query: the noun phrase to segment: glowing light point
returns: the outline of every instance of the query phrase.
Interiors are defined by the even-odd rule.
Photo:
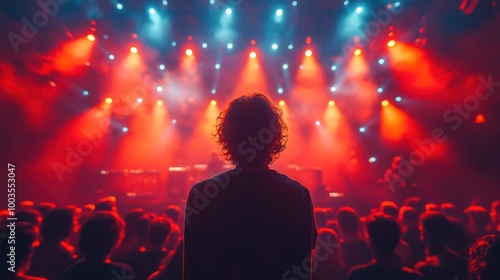
[[[321,124],[320,121],[316,121],[315,124],[317,126],[319,126]]]
[[[346,7],[349,3],[349,1],[347,0],[345,0],[344,3],[344,4]]]
[[[289,44],[288,47],[289,50],[293,49],[293,45],[291,44]]]
[[[114,60],[115,58],[115,56],[111,54],[107,57],[111,60]]]
[[[177,123],[176,119],[174,119],[170,122],[172,122],[172,124],[176,124]]]
[[[331,100],[328,102],[328,106],[331,107],[335,106],[335,101]]]
[[[273,45],[272,43],[272,49],[275,50],[279,47],[278,46],[275,42]]]
[[[215,4],[215,0],[210,0],[210,4],[213,4],[211,5]]]
[[[233,45],[234,44],[231,43],[227,44],[227,48],[230,49],[234,48],[233,47]]]
[[[400,6],[400,2],[395,2],[394,5],[394,7],[399,7]]]
[[[192,56],[193,55],[193,51],[191,49],[187,49],[185,52],[187,56]]]
[[[165,65],[164,64],[160,64],[159,67],[160,70],[165,70]]]
[[[338,89],[334,86],[332,86],[330,89],[331,92],[334,92]]]
[[[390,40],[387,44],[388,47],[392,47],[395,46],[396,42],[395,40]]]
[[[166,6],[167,4],[168,6],[168,1],[164,0],[162,2],[162,4]]]
[[[288,70],[288,65],[287,64],[283,64],[282,68],[286,70],[287,68]]]
[[[372,163],[376,162],[376,158],[375,157],[371,157],[367,160],[371,163]]]
[[[174,40],[171,44],[174,48],[177,44]]]
[[[232,13],[232,9],[228,8],[225,10],[226,15],[231,15]]]
[[[87,39],[92,42],[94,42],[96,39],[94,35],[93,34],[89,34],[88,36],[87,34]]]
[[[149,12],[150,14],[154,14],[155,13],[155,9],[151,8],[150,7]]]
[[[162,92],[163,88],[161,86],[157,86],[157,89],[156,87],[157,92]]]
[[[215,67],[216,69],[220,69],[221,65],[220,67],[220,64],[216,64]]]
[[[397,96],[396,98],[395,96],[395,101],[399,102],[403,99],[401,97]]]
[[[138,103],[142,103],[143,101],[143,99],[142,98],[138,98],[137,101]]]
[[[116,6],[118,10],[119,8],[119,10],[123,9],[123,5],[120,3],[119,2]]]
[[[282,94],[284,90],[282,89],[284,88],[278,88],[277,92],[280,94]]]
[[[297,6],[297,1],[293,1],[292,4],[292,6],[295,6],[293,7]]]
[[[135,47],[131,47],[130,50],[131,53],[136,54],[138,53],[138,49]]]
[[[382,65],[385,63],[385,60],[381,58],[381,60],[380,58],[378,62],[381,66]]]
[[[306,57],[310,57],[312,54],[312,52],[309,48],[307,51],[306,49],[305,55]]]
[[[251,53],[250,51],[249,57],[252,58],[256,58],[256,54],[253,50]]]
[[[354,51],[354,55],[356,56],[359,56],[361,53],[361,49],[357,49]]]
[[[361,8],[363,7],[358,7],[357,9],[356,7],[356,12],[359,13],[361,13],[363,9]]]
[[[282,100],[280,101],[279,102],[279,106],[284,107],[285,106],[285,102],[286,101]]]
[[[383,88],[378,88],[377,91],[378,93],[382,93],[383,92]]]
[[[387,107],[389,105],[389,101],[387,100],[383,100],[381,103],[382,106]]]
[[[278,9],[276,12],[277,17],[278,16],[282,16],[283,14],[283,10],[282,9]]]
[[[216,89],[212,89],[211,92],[213,94],[217,93],[216,92]]]
[[[336,71],[337,70],[337,66],[333,65],[331,68],[332,71]]]
[[[210,105],[212,106],[216,106],[217,104],[216,100],[211,100]]]
[[[156,103],[157,106],[162,106],[164,104],[162,100],[157,100]]]
[[[85,90],[81,93],[85,96],[88,96],[89,94],[90,93],[86,90]]]
[[[122,130],[124,132],[128,132],[128,128],[127,127],[123,127]]]
[[[367,130],[363,127],[360,127],[359,130],[362,134],[363,133]]]
[[[482,123],[486,122],[486,119],[484,115],[482,114],[478,114],[477,116],[476,114],[475,123]]]
[[[111,104],[113,102],[112,98],[109,98],[109,97],[105,99],[105,103],[107,104]]]
[[[208,47],[207,43],[203,43],[202,46],[202,48],[207,48]]]

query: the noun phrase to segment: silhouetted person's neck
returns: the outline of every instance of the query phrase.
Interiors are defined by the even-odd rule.
[[[380,254],[376,252],[374,254],[374,260],[377,264],[385,267],[394,268],[401,268],[401,265],[399,261],[398,263],[397,257],[394,253],[388,254]]]
[[[429,256],[439,255],[447,251],[447,246],[444,244],[431,243],[426,245],[427,249],[426,251]]]
[[[343,232],[343,241],[348,243],[353,242],[359,241],[361,240],[357,235],[357,233],[349,233]]]
[[[266,164],[238,164],[236,168],[237,169],[239,169],[249,171],[250,171],[269,170],[269,166]]]

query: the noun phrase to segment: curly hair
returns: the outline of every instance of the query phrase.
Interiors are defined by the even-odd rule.
[[[500,261],[500,235],[488,235],[477,240],[475,244],[470,248],[469,253],[469,274],[471,280],[487,280],[500,279],[500,268],[498,264]]]
[[[225,159],[230,162],[241,165],[260,164],[270,164],[278,158],[280,153],[284,150],[288,139],[288,130],[283,118],[283,112],[272,104],[271,100],[264,95],[259,93],[253,93],[253,94],[241,96],[231,101],[226,109],[220,113],[217,119],[216,130],[213,135],[217,143],[221,145],[222,151]]]

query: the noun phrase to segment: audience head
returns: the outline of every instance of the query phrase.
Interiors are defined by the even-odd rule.
[[[337,261],[343,262],[342,258],[340,258],[339,254],[340,252],[338,248],[340,248],[340,242],[339,238],[337,234],[333,229],[327,228],[319,228],[317,234],[317,238],[321,240],[327,244],[332,244],[332,250],[333,252],[328,256],[335,256]],[[317,246],[315,252],[313,253],[317,253],[319,248]],[[324,254],[324,252],[321,253]]]
[[[399,242],[400,234],[400,228],[395,218],[391,216],[383,214],[378,214],[369,216],[366,221],[366,227],[370,245],[375,254],[376,257],[386,257],[391,255]]]
[[[36,244],[38,237],[38,228],[30,223],[17,221],[15,225],[15,245],[9,244],[6,237],[10,235],[11,229],[5,225],[0,227],[0,235],[5,236],[5,238],[1,236],[0,249],[0,267],[2,271],[0,275],[4,275],[11,272],[6,269],[12,265],[8,264],[12,257],[6,255],[13,253],[11,251],[11,246],[15,246],[15,268],[16,274],[21,274],[28,269],[33,246]]]
[[[54,210],[48,214],[41,227],[41,234],[45,242],[56,243],[63,241],[69,237],[73,233],[75,225],[74,220],[74,210],[70,208],[60,208]]]
[[[34,208],[39,211],[42,215],[43,218],[45,218],[50,212],[56,208],[56,206],[54,203],[50,202],[43,202],[41,203]]]
[[[78,245],[81,252],[82,252],[86,259],[90,259],[98,261],[104,260],[109,254],[119,243],[123,237],[124,223],[123,221],[116,212],[108,211],[97,211],[83,224],[81,228],[79,244]]]
[[[151,222],[155,217],[153,215],[147,214],[143,214],[140,218],[138,222],[136,230],[137,230],[137,234],[139,243],[141,244],[147,240],[149,227]]]
[[[412,207],[408,206],[402,206],[399,212],[399,219],[401,223],[401,225],[407,228],[418,228],[419,219],[419,215],[417,211]]]
[[[469,225],[472,230],[476,232],[481,232],[486,231],[491,221],[491,217],[490,214],[484,207],[480,206],[469,206],[464,212],[468,215]]]
[[[25,208],[27,209],[20,210],[16,212],[17,221],[20,222],[26,222],[30,224],[35,226],[40,227],[43,221],[43,217],[39,211],[32,208]]]
[[[161,217],[157,217],[159,218],[156,218],[150,223],[148,236],[149,242],[153,245],[162,246],[170,232],[171,228],[171,224],[170,223],[167,219]]]
[[[469,255],[469,274],[471,280],[496,280],[500,279],[500,235],[488,235],[481,238],[470,248]]]
[[[327,215],[323,208],[315,207],[317,208],[314,208],[315,221],[316,221],[317,228],[321,228],[325,227],[328,220]]]
[[[500,223],[500,200],[496,200],[498,201],[494,201],[491,205],[491,210],[490,214],[493,222],[496,223]]]
[[[132,209],[126,214],[124,218],[125,224],[125,236],[126,238],[134,236],[137,236],[137,231],[139,222],[143,216],[145,211],[141,208],[135,208],[133,209]]]
[[[341,207],[338,212],[337,217],[338,215],[338,224],[342,233],[345,235],[348,234],[356,234],[359,228],[359,217],[357,213],[353,208],[349,207]]]
[[[116,197],[114,196],[109,196],[99,199],[95,206],[95,211],[112,211],[116,212],[117,211],[116,204]]]
[[[406,199],[404,203],[405,206],[410,206],[414,208],[420,214],[424,212],[425,208],[425,204],[422,198],[417,196],[415,197],[411,197]]]
[[[380,205],[380,212],[393,217],[397,219],[398,218],[398,214],[399,212],[397,204],[391,201],[383,201]]]
[[[171,219],[174,223],[178,223],[179,222],[179,218],[181,215],[181,210],[179,206],[175,205],[168,205],[165,210],[165,215]]]
[[[444,246],[446,245],[451,233],[451,224],[449,220],[443,214],[437,213],[425,213],[421,218],[422,234],[424,243],[427,245],[436,246]]]
[[[284,150],[287,141],[288,133],[287,127],[282,116],[282,111],[273,105],[268,97],[262,94],[254,93],[255,94],[241,96],[231,101],[226,109],[220,113],[217,122],[215,136],[218,143],[222,146],[222,150],[226,160],[241,165],[268,165],[278,158],[280,153]],[[241,143],[248,143],[249,137],[257,139],[263,148],[257,150],[251,155],[240,152],[242,148]]]
[[[426,213],[435,212],[440,212],[440,208],[439,205],[438,205],[434,203],[429,203],[425,204],[425,211]]]
[[[32,201],[28,200],[24,200],[24,201],[19,202],[18,206],[19,210],[29,209],[33,209],[35,205],[36,204]]]

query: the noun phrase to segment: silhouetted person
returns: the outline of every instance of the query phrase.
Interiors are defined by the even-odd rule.
[[[46,278],[33,277],[25,274],[29,267],[31,258],[33,245],[37,241],[38,231],[37,227],[25,222],[16,222],[15,227],[15,244],[9,244],[7,236],[10,236],[11,229],[6,225],[2,225],[0,228],[1,243],[0,241],[0,279],[5,280],[46,280]],[[11,257],[7,255],[15,255],[13,264],[16,266],[13,269],[10,263]],[[15,246],[15,250],[11,252],[11,246]]]
[[[216,131],[216,137],[227,160],[236,165],[234,170],[228,171],[194,185],[189,194],[186,207],[185,226],[184,280],[221,279],[262,279],[279,279],[299,276],[303,279],[308,279],[310,268],[302,266],[311,256],[311,251],[316,243],[316,229],[310,193],[303,185],[273,170],[268,167],[285,148],[287,137],[287,129],[282,116],[282,111],[272,105],[269,99],[261,94],[244,95],[232,101],[218,117]]]
[[[338,224],[342,238],[341,244],[343,261],[349,267],[364,264],[369,262],[373,259],[371,253],[365,240],[361,239],[358,235],[358,232],[360,224],[359,217],[356,211],[350,207],[341,207],[338,212]]]
[[[50,279],[60,279],[64,271],[72,264],[73,260],[74,248],[66,242],[74,230],[75,223],[74,210],[70,208],[59,208],[51,211],[44,220],[41,229],[42,240],[39,246],[35,248],[29,271],[30,275],[38,276]]]
[[[161,260],[167,256],[168,252],[164,248],[164,243],[170,231],[171,227],[170,222],[163,217],[152,220],[149,226],[148,237],[148,242],[145,251],[140,252],[131,263],[136,276],[136,280],[146,280],[151,274],[157,270],[161,263]]]
[[[167,219],[169,219],[171,227],[170,232],[168,236],[164,246],[167,251],[177,250],[176,249],[182,237],[183,233],[182,233],[180,221],[181,221],[181,210],[179,206],[175,205],[168,205],[164,212]]]
[[[119,246],[113,251],[111,259],[119,262],[124,260],[126,255],[135,250],[137,245],[139,242],[138,230],[138,226],[139,222],[144,215],[144,210],[141,208],[134,208],[127,213],[124,218],[125,222],[125,232],[124,237]]]
[[[424,275],[425,279],[430,279],[437,280],[448,279],[467,280],[467,266],[465,260],[462,259],[459,254],[449,249],[447,245],[447,242],[450,237],[451,229],[451,225],[449,221],[444,215],[437,213],[429,213],[422,216],[421,223],[423,240],[426,248],[426,260],[416,264],[415,269]]]
[[[329,279],[343,280],[347,279],[348,268],[344,263],[340,251],[340,240],[336,232],[331,229],[325,228],[320,228],[318,231],[318,239],[322,241],[313,251],[313,257],[317,262],[317,268],[313,272],[313,279],[318,280],[331,280]],[[333,244],[332,246],[326,247],[321,246],[321,244]]]
[[[490,214],[492,222],[490,231],[493,233],[498,234],[500,234],[500,200],[499,200],[492,202],[491,207]]]
[[[399,258],[393,253],[398,243],[400,236],[400,229],[396,220],[390,216],[381,214],[379,215],[373,215],[367,218],[366,225],[370,246],[374,257],[374,261],[367,264],[351,268],[348,279],[351,280],[404,280],[423,279],[421,275],[405,267],[403,268]]]
[[[183,253],[183,249],[184,245],[183,238],[181,238],[178,246],[175,251],[171,251],[164,259],[156,272],[151,275],[147,280],[182,280]]]
[[[63,275],[62,279],[67,280],[87,280],[91,279],[96,280],[125,279],[129,279],[133,274],[132,270],[128,265],[115,262],[111,262],[108,258],[110,253],[119,243],[123,236],[124,223],[120,217],[114,212],[110,211],[97,211],[82,225],[79,243],[79,248],[84,257],[68,268]]]
[[[491,218],[490,214],[484,207],[480,206],[471,206],[464,210],[468,217],[468,231],[472,236],[473,240],[471,240],[470,245],[472,245],[478,239],[484,236],[489,234],[489,227],[491,223]]]
[[[408,267],[414,267],[416,263],[425,259],[425,253],[423,241],[421,239],[421,233],[419,229],[419,215],[417,211],[413,208],[409,206],[403,206],[400,210],[401,235],[402,239],[409,245],[411,250],[412,260]]]
[[[470,280],[496,280],[500,279],[500,235],[488,235],[481,238],[471,247],[468,264],[469,264],[469,272]]]
[[[314,210],[315,219],[318,230],[320,228],[326,227],[326,224],[328,220],[327,214],[324,208],[316,207]]]

